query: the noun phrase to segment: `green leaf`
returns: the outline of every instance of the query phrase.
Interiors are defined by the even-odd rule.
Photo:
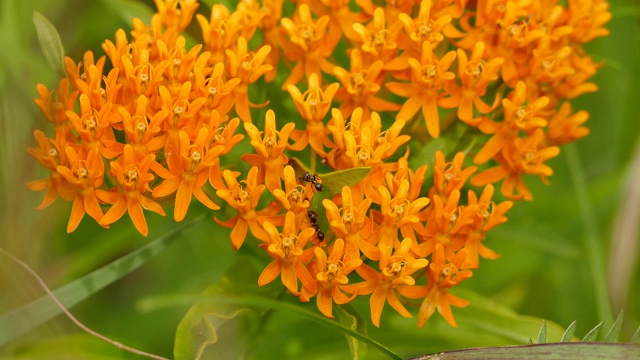
[[[351,305],[347,304],[335,307],[335,317],[338,322],[343,325],[366,336],[366,324]],[[357,360],[362,359],[366,359],[367,355],[367,344],[351,336],[345,334],[352,356],[352,359]]]
[[[640,343],[640,325],[633,335],[630,341],[632,343]]]
[[[571,342],[572,339],[575,332],[576,326],[576,321],[574,320],[567,328],[562,337],[561,342]]]
[[[102,0],[103,4],[109,9],[119,16],[123,20],[127,23],[131,23],[133,18],[139,18],[146,24],[150,23],[154,11],[142,2],[138,1],[124,0]]]
[[[48,64],[55,71],[62,76],[65,76],[64,57],[64,49],[59,34],[53,25],[45,16],[34,10],[33,16],[33,20],[41,49]]]
[[[351,329],[335,321],[317,313],[306,309],[298,304],[293,304],[269,298],[257,296],[202,296],[198,297],[179,295],[173,296],[166,296],[150,299],[141,304],[141,308],[148,310],[156,310],[164,307],[177,306],[181,306],[187,304],[195,304],[193,302],[215,304],[231,304],[236,305],[266,308],[298,314],[300,316],[346,334],[375,347],[388,357],[394,359],[402,359],[402,357],[375,340],[365,335]]]
[[[595,360],[603,359],[620,360],[633,359],[637,358],[640,350],[640,346],[629,344],[591,343],[588,344],[576,342],[574,343],[556,343],[501,347],[491,347],[452,351],[416,358],[413,360],[467,360],[490,359],[530,359],[545,360],[568,359]]]
[[[84,276],[61,287],[53,292],[57,299],[68,309],[130,273],[164,250],[178,238],[178,234],[206,217],[206,212],[188,222],[183,224],[148,244]],[[34,301],[19,308],[6,312],[0,316],[0,347],[29,332],[41,324],[61,313],[61,309],[46,295]]]
[[[599,324],[595,326],[592,330],[588,332],[582,340],[582,342],[588,342],[595,341],[598,335],[598,333],[600,329],[603,324],[603,322],[600,322]]]
[[[131,358],[131,354],[108,343],[86,333],[77,333],[66,335],[40,339],[36,342],[32,342],[22,343],[12,347],[3,352],[2,359],[9,360],[26,360],[33,359],[46,360],[50,359],[81,360],[87,359],[96,360],[114,360]]]
[[[344,186],[353,187],[356,185],[367,176],[368,176],[372,169],[371,167],[357,167],[349,169],[336,171],[319,175],[322,181],[323,187],[328,190],[330,197],[340,194]]]
[[[242,358],[254,338],[259,337],[260,328],[257,324],[266,313],[266,309],[240,305],[219,303],[201,302],[197,298],[194,304],[180,322],[177,329],[174,346],[174,359],[201,359],[211,358],[215,353],[215,358]],[[201,294],[202,298],[232,296],[250,292],[274,297],[272,288],[259,288],[256,283],[260,273],[261,264],[257,263],[254,258],[238,256],[228,269],[220,282],[212,284]],[[155,307],[153,298],[141,303],[143,310]]]
[[[547,342],[546,335],[547,337],[547,331],[546,324],[545,320],[542,320],[542,324],[539,332],[537,340],[537,344],[543,344]]]
[[[441,151],[444,155],[446,159],[451,159],[456,153],[461,152],[466,153],[475,146],[478,138],[481,134],[475,129],[459,121],[455,121],[447,130],[440,134],[438,138],[429,140],[414,156],[413,152],[409,160],[409,164],[411,168],[415,169],[425,164],[434,164],[436,151]],[[428,180],[433,177],[433,166],[429,166],[425,175]]]
[[[607,333],[605,337],[604,342],[616,342],[621,329],[622,324],[623,320],[623,310],[621,310],[618,316],[613,324]]]

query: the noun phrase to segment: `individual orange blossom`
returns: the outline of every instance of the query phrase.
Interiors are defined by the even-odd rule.
[[[200,109],[206,102],[206,98],[197,98],[190,101],[191,86],[191,82],[185,82],[180,88],[179,93],[174,97],[166,86],[162,85],[159,87],[160,109],[166,111],[166,116],[163,120],[162,126],[167,135],[167,146],[172,147],[178,146],[180,131],[186,132],[189,138],[195,138],[198,132],[192,119],[198,115]]]
[[[251,103],[248,97],[248,85],[255,82],[266,73],[273,69],[272,65],[264,63],[271,49],[269,45],[262,45],[257,52],[249,52],[248,47],[247,40],[242,36],[238,38],[237,46],[235,51],[228,49],[224,51],[227,57],[226,68],[229,78],[240,78],[241,82],[233,89],[233,96],[235,99],[235,110],[238,116],[245,122],[251,122],[251,117],[249,107],[255,105]]]
[[[238,78],[226,79],[224,72],[224,63],[216,63],[210,74],[204,69],[197,67],[193,69],[193,74],[194,78],[193,87],[196,96],[206,98],[206,102],[200,110],[200,117],[207,119],[211,111],[218,111],[221,116],[225,116],[234,105],[235,99],[232,97],[233,89],[242,81]]]
[[[428,42],[424,42],[420,60],[411,57],[408,61],[411,71],[411,83],[406,83],[390,82],[386,84],[387,88],[393,93],[402,97],[408,98],[396,116],[396,119],[408,121],[421,109],[426,123],[427,129],[430,135],[435,138],[439,137],[440,129],[438,107],[438,101],[443,95],[445,84],[456,77],[453,73],[447,71],[457,54],[452,50],[439,59],[433,53],[432,45]]]
[[[488,184],[479,197],[471,190],[468,191],[468,205],[476,209],[471,226],[472,231],[463,237],[457,237],[453,239],[453,248],[465,248],[467,251],[466,263],[468,267],[474,269],[479,267],[478,256],[490,259],[497,259],[499,254],[485,246],[482,242],[485,240],[486,232],[498,225],[507,221],[507,219],[504,215],[512,206],[514,202],[508,201],[504,201],[498,204],[492,201],[494,190],[493,184]]]
[[[379,80],[379,76],[383,66],[383,61],[375,61],[369,67],[364,66],[361,53],[359,49],[354,49],[350,55],[350,70],[348,71],[338,66],[334,67],[334,74],[343,86],[337,90],[336,99],[343,101],[340,110],[345,118],[350,116],[354,109],[358,107],[362,107],[364,112],[364,121],[370,117],[370,109],[376,111],[396,111],[400,109],[400,105],[388,101],[376,96],[376,94],[380,89]]]
[[[97,190],[97,195],[100,200],[109,204],[113,204],[112,206],[99,221],[100,225],[107,226],[113,223],[122,217],[127,210],[135,227],[143,236],[147,236],[149,230],[144,216],[143,209],[149,210],[164,216],[164,211],[160,205],[143,195],[146,191],[151,192],[149,184],[154,178],[153,174],[149,173],[151,163],[154,162],[155,154],[147,154],[140,162],[136,158],[132,146],[128,144],[124,147],[124,152],[119,161],[111,161],[111,174],[118,182],[120,191],[111,191]]]
[[[225,221],[221,221],[215,218],[216,222],[223,226],[233,228],[231,232],[231,239],[234,249],[239,249],[246,237],[248,230],[250,229],[254,237],[266,241],[268,235],[264,230],[262,223],[263,215],[270,215],[263,212],[257,212],[256,209],[259,203],[261,195],[267,187],[257,181],[258,171],[257,167],[252,167],[249,171],[246,179],[239,182],[236,179],[239,174],[225,169],[222,174],[227,186],[217,190],[216,195],[228,203],[232,208],[237,210],[238,214],[229,220]]]
[[[582,126],[589,119],[589,113],[584,110],[571,114],[571,106],[569,102],[565,102],[551,119],[548,124],[546,136],[550,144],[555,145],[560,145],[572,142],[589,134],[589,128]]]
[[[364,239],[360,232],[365,232],[365,227],[370,221],[368,218],[368,211],[372,201],[370,198],[354,197],[350,187],[344,186],[341,193],[341,204],[340,208],[333,200],[328,199],[324,199],[322,203],[326,211],[326,215],[332,230],[337,237],[342,238],[345,243],[344,258],[348,260],[351,259],[356,259],[360,257],[359,243]]]
[[[44,209],[55,201],[59,196],[68,201],[74,200],[75,192],[72,184],[70,183],[58,172],[57,167],[61,165],[67,166],[68,162],[65,149],[66,145],[62,145],[54,139],[47,139],[44,133],[39,130],[35,130],[34,135],[38,144],[38,148],[28,148],[27,150],[41,165],[49,170],[49,178],[32,181],[26,184],[31,190],[38,191],[47,190],[44,198],[41,203],[35,209]]]
[[[207,141],[210,143],[210,147],[223,146],[220,156],[214,159],[209,172],[209,183],[216,189],[224,188],[221,175],[222,175],[220,160],[221,156],[228,154],[244,137],[244,135],[235,133],[240,123],[240,119],[236,117],[230,120],[225,116],[221,116],[217,110],[213,110],[208,118],[201,126],[207,128],[209,133]]]
[[[133,102],[137,96],[142,95],[149,97],[155,97],[159,88],[165,81],[164,75],[165,69],[172,63],[168,60],[161,61],[157,63],[150,62],[148,49],[141,49],[139,59],[134,62],[135,58],[133,60],[128,56],[123,56],[119,61],[120,65],[120,69],[119,73],[126,79],[121,90],[121,101],[124,105],[130,101]],[[125,43],[125,50],[135,47],[129,45],[129,43]]]
[[[397,45],[396,40],[400,32],[401,24],[393,19],[390,20],[390,24],[387,28],[387,21],[385,18],[385,9],[378,7],[374,10],[372,21],[366,25],[358,23],[353,24],[353,29],[359,38],[357,41],[368,65],[380,59],[385,64],[397,56]]]
[[[328,142],[325,132],[324,118],[331,107],[332,100],[334,96],[339,88],[339,84],[335,83],[328,85],[324,90],[321,86],[319,76],[315,73],[310,75],[308,89],[303,93],[295,86],[291,84],[287,86],[287,90],[294,101],[296,108],[301,116],[306,122],[306,128],[304,132],[300,131],[294,131],[292,135],[297,139],[296,143],[292,145],[292,149],[297,150],[301,149],[309,143],[315,152],[321,156],[326,156],[323,144]]]
[[[471,182],[475,187],[497,182],[504,179],[501,188],[501,193],[505,196],[513,200],[525,199],[526,200],[532,200],[533,196],[522,179],[522,175],[527,174],[532,174],[539,175],[542,181],[545,182],[547,177],[553,175],[553,169],[544,163],[559,154],[559,148],[556,146],[547,146],[545,142],[543,130],[538,128],[534,133],[525,138],[516,138],[505,146],[495,159],[500,164],[483,171],[472,178]]]
[[[327,28],[329,21],[329,16],[322,16],[315,22],[312,17],[309,6],[304,3],[298,6],[293,19],[287,18],[281,19],[281,26],[288,36],[288,41],[283,44],[283,53],[290,60],[296,63],[282,87],[284,90],[291,84],[296,85],[305,75],[308,79],[312,74],[319,74],[323,72],[331,74],[334,66],[326,59],[333,54],[334,46],[328,43]]]
[[[306,243],[310,240],[314,233],[314,229],[308,228],[300,232],[296,224],[294,212],[287,212],[285,219],[283,228],[281,232],[269,221],[264,221],[264,230],[267,234],[264,245],[262,245],[274,259],[263,271],[259,277],[258,282],[259,286],[265,285],[271,282],[280,274],[282,282],[289,291],[295,295],[299,295],[298,284],[299,279],[303,286],[312,292],[316,291],[316,282],[310,274],[305,265],[310,259],[314,251],[304,250]]]
[[[321,16],[327,15],[330,18],[328,28],[328,44],[333,47],[343,38],[353,41],[357,40],[358,36],[353,29],[353,23],[362,22],[366,19],[363,14],[352,12],[350,8],[350,0],[320,0],[308,2],[311,9],[316,15]]]
[[[527,100],[526,86],[523,82],[519,82],[516,86],[515,90],[510,98],[503,99],[502,104],[504,112],[504,118],[502,122],[495,122],[487,118],[483,118],[478,125],[478,128],[485,133],[493,135],[484,145],[474,158],[475,164],[481,164],[488,161],[503,148],[506,144],[510,142],[522,132],[530,134],[537,129],[544,128],[547,124],[546,120],[540,116],[540,112],[549,104],[549,97],[541,97],[532,102],[524,104]]]
[[[82,141],[83,148],[87,151],[94,149],[98,150],[101,155],[109,159],[122,154],[123,146],[115,142],[115,138],[112,127],[110,126],[109,117],[111,116],[112,104],[108,102],[99,112],[92,108],[89,102],[89,97],[84,94],[80,95],[80,113],[79,115],[72,111],[66,111],[66,114],[69,119],[70,123]]]
[[[176,147],[169,144],[164,150],[169,172],[157,174],[165,180],[153,190],[153,197],[164,197],[177,191],[175,202],[174,219],[181,222],[186,214],[193,195],[203,204],[213,210],[220,209],[205,193],[201,187],[208,181],[209,171],[215,158],[219,156],[224,148],[220,145],[210,148],[207,141],[208,132],[206,128],[201,128],[192,144],[187,134],[184,130],[179,132],[179,141]]]
[[[64,62],[67,75],[71,81],[71,85],[80,92],[90,97],[91,101],[95,99],[95,97],[90,96],[93,91],[99,92],[99,86],[102,81],[103,72],[106,56],[101,56],[96,62],[92,51],[86,51],[83,56],[83,60],[77,64],[69,57],[65,57]],[[96,95],[101,96],[101,94]]]
[[[568,0],[569,18],[568,22],[574,29],[570,36],[576,41],[583,43],[589,42],[595,38],[609,35],[609,30],[602,27],[605,24],[613,17],[609,11],[609,2],[604,0],[589,0],[585,1],[573,0]]]
[[[159,54],[158,55],[160,60],[169,61],[170,65],[164,68],[165,85],[173,96],[176,96],[180,90],[183,83],[192,81],[193,77],[193,70],[195,66],[203,68],[208,67],[207,60],[211,54],[207,53],[199,54],[203,44],[194,45],[191,49],[187,51],[185,38],[181,36],[177,40],[175,46],[171,47],[167,47],[162,41],[157,41]]]
[[[295,125],[291,122],[287,123],[279,132],[276,128],[275,114],[273,110],[269,109],[266,114],[264,132],[259,131],[255,125],[245,122],[244,127],[257,154],[245,154],[240,157],[250,165],[258,168],[258,182],[264,181],[268,189],[272,192],[276,189],[281,189],[281,179],[284,175],[284,166],[288,163],[288,158],[283,152],[287,148],[289,136]]]
[[[427,287],[401,287],[398,289],[401,294],[410,298],[415,298],[424,297],[418,316],[418,326],[423,327],[436,310],[443,316],[451,326],[458,327],[451,310],[451,306],[466,307],[470,302],[449,293],[449,289],[453,287],[472,276],[472,271],[464,269],[463,265],[467,256],[465,248],[461,250],[451,259],[445,257],[445,253],[442,245],[438,244],[437,245],[427,272]]]
[[[232,14],[225,4],[212,4],[209,21],[204,15],[196,14],[196,18],[202,30],[203,42],[208,50],[212,53],[211,61],[213,64],[224,61],[224,57],[226,49],[232,49],[236,43],[242,29],[241,24],[241,14],[235,12]]]
[[[284,191],[279,188],[273,190],[274,197],[281,203],[283,208],[288,212],[292,212],[297,215],[300,214],[306,217],[306,210],[309,205],[309,197],[305,190],[304,186],[299,184],[294,169],[288,165],[284,169]]]
[[[156,6],[158,10],[157,13],[161,17],[163,25],[167,28],[175,28],[180,31],[184,30],[189,24],[199,4],[197,0],[154,0]]]
[[[74,110],[76,100],[79,94],[77,91],[71,91],[69,78],[62,78],[59,83],[58,88],[50,91],[42,84],[37,84],[36,88],[39,98],[35,99],[35,102],[42,112],[47,120],[55,126],[56,137],[61,128],[65,129],[61,131],[67,133],[63,136],[71,135],[68,131],[67,118],[65,112]]]
[[[164,146],[166,142],[166,135],[162,134],[162,121],[167,117],[167,110],[161,110],[157,112],[152,116],[149,116],[147,112],[148,100],[146,96],[140,95],[137,102],[135,112],[130,114],[124,107],[118,107],[118,112],[122,118],[123,128],[129,143],[133,150],[137,160],[140,161],[148,154],[153,154]]]
[[[417,271],[427,266],[429,262],[427,259],[416,259],[409,253],[412,246],[413,239],[404,239],[394,253],[382,257],[379,262],[379,267],[381,271],[379,272],[364,264],[355,269],[365,282],[346,286],[345,289],[350,292],[357,291],[359,295],[364,295],[372,293],[370,300],[371,316],[372,322],[376,327],[380,327],[380,319],[385,302],[387,302],[399,313],[404,317],[411,318],[412,316],[404,307],[397,297],[396,290],[399,287],[414,287],[415,281],[411,275]]]
[[[474,108],[480,113],[485,114],[491,111],[497,107],[499,103],[500,97],[496,94],[492,105],[487,104],[481,99],[486,93],[487,86],[499,78],[498,72],[503,61],[503,58],[493,58],[488,61],[484,61],[484,56],[485,46],[483,42],[478,42],[474,47],[471,55],[468,59],[466,52],[461,49],[457,49],[458,69],[458,77],[462,83],[460,89],[453,81],[447,84],[451,87],[447,90],[453,95],[441,101],[440,105],[446,108],[452,108],[457,107],[457,114],[459,119],[468,123],[471,123],[474,116]]]
[[[357,292],[349,296],[345,295],[342,289],[347,285],[349,281],[348,276],[353,270],[362,264],[362,259],[356,258],[347,259],[344,255],[344,239],[338,238],[331,247],[328,256],[321,247],[314,247],[315,259],[317,260],[310,265],[311,273],[315,275],[318,290],[316,300],[318,309],[327,317],[333,318],[332,311],[332,305],[334,301],[337,304],[344,304],[356,298]],[[303,287],[301,298],[302,301],[308,300],[309,296]]]
[[[103,184],[104,166],[103,160],[100,155],[97,148],[90,149],[86,155],[82,152],[78,153],[71,147],[66,147],[65,150],[68,161],[68,165],[58,165],[57,170],[64,178],[68,183],[74,187],[75,193],[74,199],[69,221],[67,227],[67,232],[72,232],[77,228],[86,211],[86,213],[99,222],[103,215],[95,190]]]
[[[465,155],[463,152],[458,152],[452,162],[446,162],[445,156],[441,151],[437,151],[434,167],[434,184],[429,193],[430,198],[435,194],[440,195],[442,199],[446,199],[454,190],[461,190],[471,175],[476,171],[477,167],[473,166],[465,167],[463,166]]]

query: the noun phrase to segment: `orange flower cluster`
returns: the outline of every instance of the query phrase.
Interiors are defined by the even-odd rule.
[[[493,259],[499,255],[483,245],[487,231],[504,222],[512,201],[495,202],[493,184],[502,181],[501,194],[513,200],[532,198],[521,176],[534,173],[544,180],[553,173],[545,161],[559,154],[558,146],[587,135],[587,112],[573,113],[568,100],[597,88],[587,80],[599,66],[584,52],[583,44],[609,32],[602,27],[610,18],[606,0],[570,0],[566,8],[554,0],[513,1],[501,0],[446,0],[390,1],[379,7],[369,0],[356,0],[358,11],[346,0],[299,0],[290,16],[283,15],[283,0],[240,0],[234,12],[220,4],[212,5],[209,18],[197,13],[197,0],[155,0],[158,10],[148,25],[135,18],[130,40],[122,29],[102,45],[106,55],[97,59],[88,51],[80,63],[65,58],[67,75],[53,91],[39,84],[36,102],[54,129],[52,137],[36,129],[37,146],[28,150],[49,172],[50,177],[27,184],[32,190],[47,190],[40,208],[45,208],[58,198],[74,202],[66,231],[75,231],[85,213],[107,228],[127,212],[141,235],[149,233],[143,210],[165,215],[161,202],[174,201],[174,220],[184,220],[193,197],[212,210],[229,207],[236,216],[215,222],[231,229],[231,244],[238,250],[250,233],[273,259],[257,280],[263,286],[279,277],[286,289],[305,302],[315,297],[320,311],[331,318],[333,303],[344,304],[359,296],[370,295],[371,321],[378,327],[385,302],[405,317],[412,316],[405,306],[421,298],[417,321],[422,327],[436,310],[453,326],[457,326],[450,307],[468,304],[448,290],[471,276],[481,257]],[[430,161],[433,177],[426,184],[427,165],[409,169],[410,154],[424,144],[410,142],[424,121],[425,132],[433,141],[457,119],[489,136],[473,157],[475,164],[495,163],[476,174],[476,166],[464,163],[465,153],[458,153],[449,161],[441,151]],[[298,114],[283,114],[268,109],[264,123],[253,122],[251,108],[268,106],[266,99],[250,99],[249,89],[273,81],[291,96]],[[204,43],[188,48],[185,33],[195,14]],[[241,157],[249,171],[241,172],[232,150],[253,148]],[[346,45],[350,67],[337,63],[338,50]],[[291,156],[296,153],[311,154],[310,170]],[[468,184],[484,187],[479,194],[467,188]],[[313,174],[322,165],[328,174]],[[330,77],[338,82],[323,85]],[[278,126],[277,117],[288,121]]]

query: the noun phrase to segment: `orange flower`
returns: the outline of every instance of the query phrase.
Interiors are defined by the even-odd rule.
[[[264,45],[256,52],[249,52],[247,41],[244,37],[239,37],[235,51],[228,49],[225,51],[227,58],[226,67],[229,78],[240,78],[241,82],[233,89],[233,97],[235,100],[235,110],[238,116],[245,122],[251,122],[251,115],[249,109],[250,106],[257,106],[250,102],[248,95],[248,85],[255,82],[266,73],[272,70],[273,66],[264,63],[271,49],[270,45]]]
[[[548,122],[538,114],[549,104],[549,98],[545,97],[541,97],[530,103],[526,104],[527,96],[525,82],[519,82],[516,86],[511,98],[503,99],[502,104],[504,111],[504,119],[502,123],[495,122],[485,117],[478,125],[478,128],[485,133],[493,134],[474,158],[475,164],[481,164],[487,161],[497,154],[507,143],[512,142],[514,138],[518,136],[521,131],[527,134],[530,134],[537,129],[545,127]]]
[[[198,0],[154,0],[156,6],[158,10],[157,13],[162,19],[163,25],[167,28],[174,28],[180,31],[184,30],[189,25],[194,14],[199,5]]]
[[[312,274],[315,274],[316,282],[318,290],[316,301],[319,310],[327,317],[333,318],[332,311],[332,305],[335,300],[335,304],[344,304],[354,299],[357,293],[353,293],[351,297],[344,294],[342,289],[347,285],[349,280],[347,276],[356,268],[362,264],[362,260],[356,257],[348,260],[344,252],[344,239],[338,238],[334,243],[329,252],[328,256],[321,247],[314,247],[316,262],[311,264]],[[301,300],[304,301],[309,299],[307,292],[303,287]]]
[[[159,88],[159,93],[160,109],[166,111],[166,116],[163,120],[162,128],[167,134],[167,147],[175,147],[180,140],[180,132],[186,132],[189,138],[195,138],[198,132],[192,119],[198,115],[200,109],[206,102],[206,98],[197,98],[190,102],[191,82],[184,82],[176,95],[172,95],[169,89],[162,84]]]
[[[286,124],[280,131],[276,130],[275,112],[271,109],[267,111],[265,119],[265,128],[264,132],[260,132],[255,125],[245,122],[244,125],[246,131],[257,154],[245,154],[240,157],[250,165],[258,168],[258,182],[264,181],[270,191],[281,188],[281,183],[280,179],[284,176],[284,166],[288,163],[288,158],[283,151],[287,148],[289,135],[296,125],[291,122]]]
[[[453,73],[447,71],[457,54],[452,50],[439,59],[433,54],[432,44],[424,41],[420,61],[414,58],[408,60],[412,76],[412,82],[409,84],[404,83],[390,82],[386,84],[387,88],[393,93],[402,97],[408,98],[397,115],[395,119],[410,120],[421,108],[426,123],[427,129],[430,135],[435,138],[439,137],[440,129],[438,107],[438,101],[442,97],[445,84],[456,77]]]
[[[501,191],[503,195],[513,200],[525,199],[526,200],[532,200],[533,198],[522,178],[522,174],[538,174],[544,183],[547,177],[553,175],[553,170],[547,165],[544,162],[558,155],[560,149],[556,146],[547,146],[544,142],[544,134],[541,129],[537,129],[533,134],[525,138],[514,138],[513,142],[506,145],[496,158],[500,165],[489,168],[474,176],[471,182],[475,187],[497,182],[504,179],[501,187]]]
[[[224,169],[223,176],[227,186],[216,191],[217,196],[226,201],[230,206],[238,211],[237,215],[229,220],[224,222],[214,218],[217,223],[226,227],[232,227],[231,238],[234,249],[239,249],[245,239],[248,230],[251,229],[253,236],[264,241],[267,239],[267,233],[263,230],[262,221],[263,215],[273,215],[273,214],[261,212],[256,212],[256,207],[258,206],[262,192],[265,190],[266,186],[258,183],[257,179],[258,171],[257,167],[252,167],[247,174],[247,179],[239,182],[235,179],[239,174]]]
[[[313,21],[309,6],[301,3],[298,7],[293,19],[284,18],[280,21],[282,27],[289,37],[289,41],[283,44],[284,55],[290,60],[296,62],[295,66],[290,72],[289,76],[283,84],[282,89],[286,89],[291,84],[295,85],[301,80],[304,74],[308,78],[313,74],[320,74],[322,71],[330,75],[333,70],[333,65],[326,59],[333,54],[334,45],[329,44],[327,33],[327,28],[329,21],[329,16],[322,16],[317,21]]]
[[[401,25],[395,19],[391,19],[389,28],[386,24],[385,11],[382,7],[378,7],[374,10],[372,21],[366,26],[359,23],[353,24],[353,30],[359,37],[358,41],[360,48],[365,55],[367,60],[367,65],[375,61],[380,60],[385,64],[397,56],[397,46],[396,41],[398,37]]]
[[[298,183],[294,169],[288,165],[284,169],[284,191],[279,188],[273,190],[273,195],[282,205],[285,210],[297,214],[302,214],[306,217],[306,210],[309,205],[308,193],[305,193],[305,187],[299,184]]]
[[[203,204],[213,210],[221,208],[209,199],[201,187],[207,182],[210,168],[215,158],[219,156],[224,147],[220,145],[209,148],[207,140],[208,132],[206,128],[201,128],[193,144],[189,140],[187,133],[183,131],[179,131],[179,141],[177,146],[168,144],[165,150],[165,154],[169,171],[157,174],[165,180],[153,190],[153,197],[164,197],[177,191],[175,202],[174,219],[182,222],[186,214],[193,195]]]
[[[429,197],[431,197],[435,194],[437,194],[444,200],[455,190],[461,190],[470,176],[475,172],[477,168],[476,166],[472,166],[464,168],[463,164],[465,156],[464,152],[458,152],[452,162],[446,162],[444,155],[441,151],[437,151],[434,168],[434,185],[429,192]]]
[[[448,91],[454,95],[441,101],[440,105],[446,108],[452,108],[457,107],[458,118],[463,121],[471,124],[474,117],[474,108],[481,113],[485,114],[495,109],[499,103],[500,98],[497,93],[494,97],[494,101],[492,105],[486,104],[482,99],[485,95],[488,85],[498,79],[498,72],[504,59],[497,57],[485,62],[484,58],[485,46],[483,42],[478,42],[474,47],[470,58],[468,58],[465,51],[461,49],[457,49],[458,67],[458,76],[462,84],[460,88],[453,82],[447,83],[451,85]]]
[[[59,127],[67,127],[68,120],[65,113],[67,111],[72,111],[75,106],[75,102],[79,94],[77,91],[70,92],[70,87],[69,78],[63,78],[60,81],[57,89],[50,91],[42,84],[38,84],[36,88],[39,98],[35,99],[35,102],[42,112],[48,121],[55,125],[55,130],[57,135]]]
[[[68,161],[68,165],[58,165],[57,170],[64,178],[68,183],[74,187],[75,193],[73,205],[67,227],[67,233],[73,232],[76,229],[84,215],[86,213],[99,222],[103,215],[95,190],[101,186],[103,182],[104,166],[103,160],[100,156],[97,148],[91,149],[85,157],[83,153],[78,153],[71,147],[66,147],[65,150]]]
[[[127,111],[125,107],[118,108],[118,112],[122,118],[123,127],[129,143],[133,150],[137,160],[142,160],[148,154],[153,154],[164,146],[166,142],[166,135],[161,135],[162,127],[161,129],[162,122],[167,116],[167,110],[161,110],[152,116],[148,116],[147,112],[148,100],[146,96],[140,95],[137,102],[135,112],[132,114]],[[111,142],[104,143],[113,146]]]
[[[306,132],[296,131],[292,132],[297,141],[291,148],[295,150],[299,150],[310,144],[313,150],[322,157],[326,156],[324,149],[323,144],[328,142],[323,121],[327,113],[331,107],[332,99],[339,87],[338,82],[327,86],[323,91],[318,74],[310,74],[308,90],[303,93],[300,92],[297,87],[291,84],[287,86],[287,90],[292,98],[299,113],[306,122]]]
[[[97,190],[97,195],[100,200],[106,203],[113,205],[101,219],[99,222],[101,226],[107,226],[118,220],[127,211],[136,228],[143,236],[147,236],[149,230],[143,212],[143,208],[157,213],[164,216],[165,214],[161,206],[143,195],[147,191],[152,191],[148,184],[155,178],[149,171],[151,163],[154,162],[155,155],[151,154],[146,155],[141,161],[136,160],[132,146],[127,144],[124,149],[124,155],[117,161],[111,162],[111,173],[115,178],[120,186],[120,192]]]
[[[588,119],[589,113],[585,111],[580,111],[570,115],[572,110],[570,102],[565,102],[549,122],[548,125],[546,136],[551,145],[560,145],[572,142],[589,134],[589,128],[582,126]]]
[[[94,147],[103,156],[108,159],[112,158],[121,154],[123,149],[122,145],[115,142],[115,137],[111,126],[109,120],[111,114],[112,104],[108,102],[99,112],[91,107],[89,97],[83,93],[80,97],[80,116],[72,111],[66,111],[66,114],[69,119],[73,129],[77,132],[85,149],[90,152]]]
[[[335,202],[329,199],[324,199],[322,203],[326,211],[326,216],[333,231],[337,237],[343,238],[346,246],[345,249],[344,259],[356,259],[360,257],[359,243],[364,240],[361,233],[365,228],[366,224],[370,222],[367,213],[372,202],[370,198],[365,199],[353,197],[351,187],[343,186],[341,194],[342,205],[339,209]]]
[[[605,24],[613,17],[609,11],[609,2],[604,0],[568,0],[568,11],[570,18],[568,22],[573,28],[571,36],[574,40],[583,43],[589,42],[595,38],[609,35],[609,30],[602,27]]]
[[[429,42],[434,47],[444,40],[443,31],[450,23],[452,19],[451,15],[431,16],[432,0],[421,0],[418,15],[414,18],[405,13],[400,13],[397,18],[402,24],[406,35],[399,38],[398,45],[405,50],[400,56],[401,59],[395,59],[391,62],[398,64],[393,66],[393,70],[402,70],[407,68],[408,64],[407,60],[411,57],[418,58],[423,46],[423,42]],[[384,68],[390,70],[390,63]]]
[[[362,265],[355,270],[361,275],[366,282],[345,286],[348,292],[357,291],[361,295],[372,293],[370,300],[371,318],[374,325],[380,327],[380,318],[385,302],[389,302],[390,305],[404,317],[411,318],[412,316],[404,307],[397,297],[395,291],[397,287],[414,287],[415,281],[411,275],[415,272],[427,266],[429,261],[425,259],[415,259],[409,252],[412,246],[413,239],[404,239],[396,250],[393,255],[381,257],[379,264],[380,273],[366,265]]]
[[[224,74],[224,63],[216,63],[211,74],[204,69],[196,66],[193,70],[194,81],[193,88],[196,96],[206,98],[206,102],[200,110],[200,117],[207,119],[212,111],[218,111],[221,116],[225,116],[234,105],[235,100],[232,96],[233,90],[242,80],[237,78],[227,80]]]
[[[427,287],[401,287],[398,289],[401,294],[410,298],[417,298],[425,296],[420,308],[418,320],[418,326],[422,328],[436,310],[443,316],[451,326],[458,327],[451,310],[451,306],[462,307],[468,306],[469,302],[449,293],[449,289],[472,276],[471,270],[463,270],[463,264],[467,256],[465,249],[461,250],[451,259],[445,257],[445,252],[441,244],[437,244],[432,257],[431,263],[427,272]]]
[[[65,180],[65,178],[58,172],[57,167],[62,165],[67,166],[68,162],[65,149],[66,145],[62,145],[53,139],[47,139],[44,133],[39,130],[35,130],[34,135],[38,144],[39,148],[28,148],[27,150],[41,165],[49,170],[50,174],[49,178],[27,182],[27,187],[34,191],[41,191],[46,189],[47,191],[43,200],[35,209],[44,209],[53,203],[59,195],[64,199],[69,201],[74,199],[75,195],[75,191],[73,185]]]
[[[225,50],[233,48],[237,41],[242,29],[241,24],[241,14],[234,12],[232,15],[226,5],[222,4],[213,4],[211,8],[210,17],[209,21],[205,16],[196,13],[196,18],[202,30],[202,34],[203,42],[208,50],[212,53],[211,64],[213,64],[224,61]]]
[[[298,288],[298,278],[301,282],[303,287],[312,292],[316,292],[316,282],[308,271],[305,265],[313,254],[313,252],[303,250],[306,244],[314,234],[314,229],[308,228],[299,233],[295,220],[295,216],[293,212],[287,212],[285,219],[284,226],[281,233],[270,221],[264,221],[264,229],[267,234],[266,243],[262,245],[274,259],[263,271],[258,280],[259,286],[263,286],[271,282],[279,275],[281,275],[281,279],[286,288],[296,296],[300,295]]]
[[[363,64],[360,49],[354,49],[350,55],[350,72],[338,66],[334,67],[334,73],[336,77],[342,85],[335,97],[343,102],[340,109],[344,117],[350,116],[354,109],[358,107],[362,107],[364,111],[364,120],[368,120],[370,115],[370,109],[377,111],[396,111],[400,109],[400,105],[388,101],[375,96],[380,89],[380,75],[383,65],[383,61],[376,61],[366,68]]]

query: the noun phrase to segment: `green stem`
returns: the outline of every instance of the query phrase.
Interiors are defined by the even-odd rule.
[[[594,287],[594,292],[598,316],[604,323],[609,325],[613,323],[613,317],[607,293],[604,267],[599,244],[600,234],[597,224],[597,218],[595,214],[589,197],[586,179],[581,163],[580,157],[575,145],[572,144],[565,147],[565,152],[573,185],[579,208],[580,214],[585,232],[583,237],[584,241],[584,249],[586,253],[589,266]]]

